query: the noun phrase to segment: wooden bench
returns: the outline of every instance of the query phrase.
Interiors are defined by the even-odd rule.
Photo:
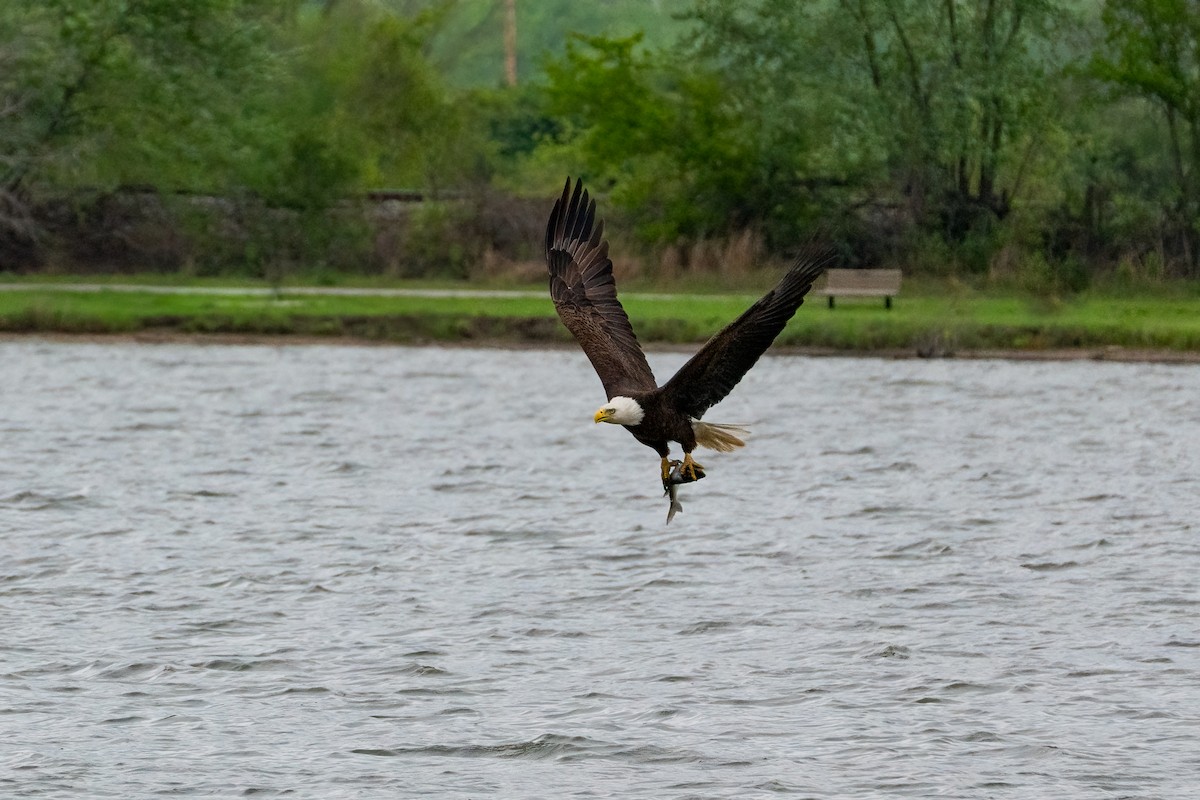
[[[901,283],[902,273],[900,269],[830,269],[825,272],[825,282],[814,290],[814,295],[827,296],[830,310],[835,307],[835,297],[884,297],[886,309],[892,309],[892,297],[899,293]]]

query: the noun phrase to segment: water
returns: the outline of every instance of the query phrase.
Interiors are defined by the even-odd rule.
[[[708,419],[751,424],[754,434],[745,451],[701,457],[710,477],[681,491],[684,512],[667,528],[656,456],[618,428],[591,423],[601,387],[579,352],[396,348],[71,344],[12,339],[0,345],[0,797],[285,796],[322,798],[755,797],[1185,798],[1200,788],[1200,548],[1200,368],[1156,365],[766,358]],[[684,360],[667,352],[651,358],[661,379]]]

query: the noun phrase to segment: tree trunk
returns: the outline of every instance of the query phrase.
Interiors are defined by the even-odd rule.
[[[518,78],[517,73],[517,31],[516,0],[505,0],[505,17],[504,34],[505,56],[505,72],[506,84],[511,87],[516,87]]]

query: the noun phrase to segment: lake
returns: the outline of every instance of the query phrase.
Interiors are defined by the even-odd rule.
[[[751,426],[748,447],[732,454],[697,453],[709,477],[680,491],[684,511],[667,527],[657,456],[619,428],[591,422],[603,390],[580,351],[397,347],[78,343],[13,338],[0,345],[0,795],[36,797],[289,796],[323,798],[740,797],[1187,798],[1200,786],[1200,366],[766,357],[707,419]],[[650,357],[661,381],[686,358],[667,351]]]

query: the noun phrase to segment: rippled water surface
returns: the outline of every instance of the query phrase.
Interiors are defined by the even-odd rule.
[[[58,797],[293,795],[318,798],[759,797],[1185,798],[1200,788],[1200,369],[1195,366],[766,358],[708,419],[752,425],[746,450],[702,457],[710,477],[681,491],[684,512],[667,528],[655,454],[618,428],[591,423],[601,386],[578,351],[94,344],[11,340],[0,344],[0,795]],[[651,359],[663,379],[685,356],[662,352]]]

